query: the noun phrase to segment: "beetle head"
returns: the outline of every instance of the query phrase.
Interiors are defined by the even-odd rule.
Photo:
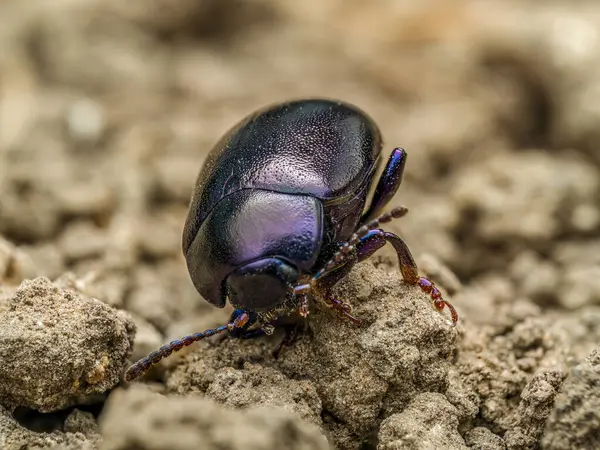
[[[293,288],[297,282],[299,275],[298,270],[292,265],[278,258],[264,258],[247,264],[238,268],[227,277],[226,282],[230,303],[235,307],[250,311],[265,312],[273,309],[283,304],[293,293]]]

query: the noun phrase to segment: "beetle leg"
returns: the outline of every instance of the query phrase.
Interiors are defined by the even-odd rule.
[[[332,267],[320,281],[320,284],[326,286],[326,292],[349,272],[356,263],[367,259],[380,249],[388,242],[392,244],[397,254],[401,273],[405,282],[412,285],[418,285],[423,291],[431,296],[435,307],[438,311],[442,311],[446,306],[449,310],[452,318],[453,327],[458,322],[458,314],[454,308],[450,303],[443,299],[441,293],[431,280],[424,277],[419,276],[418,269],[413,257],[406,243],[401,238],[394,234],[380,229],[371,229],[363,235],[355,246],[355,255],[345,257],[347,258],[340,263],[340,267]],[[338,304],[331,302],[328,306],[339,311],[341,307],[338,300]]]
[[[400,148],[395,148],[392,152],[389,158],[386,166],[382,174],[379,179],[377,186],[372,198],[371,203],[368,209],[363,215],[360,223],[362,224],[376,217],[395,195],[401,183],[406,162],[407,154],[405,150]]]
[[[424,277],[419,276],[418,269],[413,257],[405,241],[395,234],[378,229],[369,231],[361,240],[357,246],[358,256],[358,261],[363,261],[369,257],[388,242],[392,244],[398,256],[400,268],[404,281],[408,284],[417,285],[426,293],[430,295],[437,310],[442,311],[446,306],[449,310],[452,318],[453,327],[458,322],[458,315],[455,309],[450,303],[443,299],[441,293],[432,281]]]
[[[407,214],[408,208],[400,206],[389,211],[361,226],[354,232],[350,239],[342,244],[339,249],[325,265],[317,272],[309,283],[296,287],[296,293],[303,292],[309,284],[317,282],[322,278],[328,275],[338,268],[346,261],[347,261],[357,246],[370,231],[378,228],[380,224],[389,222],[395,219],[400,218]]]
[[[326,306],[332,310],[342,318],[350,321],[356,325],[360,325],[361,321],[350,313],[353,311],[350,305],[339,300],[333,297],[330,291],[325,291],[324,296]]]
[[[334,298],[331,292],[331,288],[347,275],[351,270],[355,264],[368,258],[386,244],[385,239],[377,239],[377,235],[380,230],[370,230],[358,243],[355,250],[337,267],[333,268],[327,275],[320,280],[319,285],[323,293],[324,304],[335,312],[341,317],[349,320],[358,325],[362,322],[354,316],[350,314],[352,310],[350,305]]]

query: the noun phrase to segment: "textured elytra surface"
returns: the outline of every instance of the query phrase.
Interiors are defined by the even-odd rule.
[[[600,339],[598,159],[598,5],[594,2],[531,3],[446,1],[391,3],[349,1],[339,5],[313,1],[289,3],[267,0],[227,3],[218,1],[132,2],[86,0],[33,5],[15,0],[2,3],[0,39],[0,315],[5,314],[21,281],[46,275],[60,289],[130,312],[138,328],[132,352],[136,357],[182,335],[224,323],[228,312],[209,307],[193,288],[181,254],[182,231],[193,186],[208,152],[231,127],[257,108],[291,98],[323,96],[350,102],[367,112],[382,130],[384,157],[397,145],[409,152],[405,180],[391,207],[404,204],[411,210],[405,219],[386,228],[405,237],[423,270],[448,291],[462,318],[458,330],[450,330],[421,293],[401,285],[391,250],[382,250],[383,263],[359,265],[336,293],[352,304],[365,325],[355,330],[323,311],[314,314],[308,333],[276,361],[269,356],[281,336],[249,342],[214,339],[163,361],[143,382],[166,397],[140,392],[136,399],[109,390],[88,406],[89,397],[48,416],[23,408],[37,398],[33,389],[18,389],[20,407],[0,410],[0,447],[83,448],[172,448],[184,439],[190,449],[211,436],[224,434],[232,448],[248,448],[249,442],[315,446],[320,432],[336,448],[531,448],[598,447],[594,351]],[[32,371],[38,360],[19,360],[28,370],[25,386],[46,386],[71,366]],[[90,339],[58,356],[95,362],[97,344]],[[67,314],[61,333],[86,330],[87,315]],[[237,429],[254,430],[253,441],[235,442]],[[47,290],[36,302],[60,305]],[[282,408],[288,412],[279,423],[269,408]],[[267,416],[254,417],[248,408],[267,407]],[[58,398],[74,398],[63,383]]]
[[[323,200],[346,199],[354,194],[372,169],[381,149],[381,135],[369,116],[355,107],[335,100],[315,100],[299,100],[264,108],[251,116],[226,133],[224,139],[218,142],[208,155],[205,164],[198,177],[193,196],[193,221],[202,222],[206,216],[221,199],[240,190],[254,188],[289,194],[309,194]]]

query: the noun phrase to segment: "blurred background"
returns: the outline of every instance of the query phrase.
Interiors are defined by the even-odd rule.
[[[79,0],[31,1],[4,0],[0,6],[0,277],[10,286],[37,275],[75,279],[81,289],[115,306],[131,311],[140,327],[137,357],[169,337],[214,323],[216,312],[200,299],[190,281],[181,253],[181,233],[193,184],[206,155],[218,138],[243,116],[270,103],[307,96],[324,96],[353,103],[372,116],[384,134],[386,155],[397,145],[407,149],[409,156],[403,184],[393,204],[409,206],[409,215],[389,228],[403,235],[423,268],[435,277],[447,265],[461,281],[454,286],[455,302],[467,321],[483,324],[500,320],[497,306],[520,298],[549,310],[578,310],[600,302],[600,5],[593,1],[570,2],[431,0],[408,1],[162,0]]]

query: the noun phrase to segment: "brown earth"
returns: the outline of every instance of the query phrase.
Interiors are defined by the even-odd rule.
[[[0,448],[5,449],[370,449],[595,449],[600,445],[600,9],[593,1],[561,2],[434,0],[423,2],[171,0],[65,0],[53,2],[5,0],[0,7],[0,361]],[[323,96],[352,102],[369,113],[381,127],[388,151],[400,145],[410,153],[403,185],[391,206],[409,206],[410,214],[388,227],[408,241],[423,274],[433,278],[460,313],[459,327],[453,329],[420,290],[403,284],[391,248],[357,266],[337,290],[338,297],[350,303],[363,322],[359,328],[317,308],[312,312],[306,332],[276,360],[271,355],[282,335],[244,341],[218,337],[198,343],[160,363],[142,381],[127,385],[119,381],[127,364],[175,338],[224,323],[230,311],[213,309],[192,287],[181,251],[181,233],[194,180],[207,152],[223,133],[246,114],[270,103],[307,96]]]

